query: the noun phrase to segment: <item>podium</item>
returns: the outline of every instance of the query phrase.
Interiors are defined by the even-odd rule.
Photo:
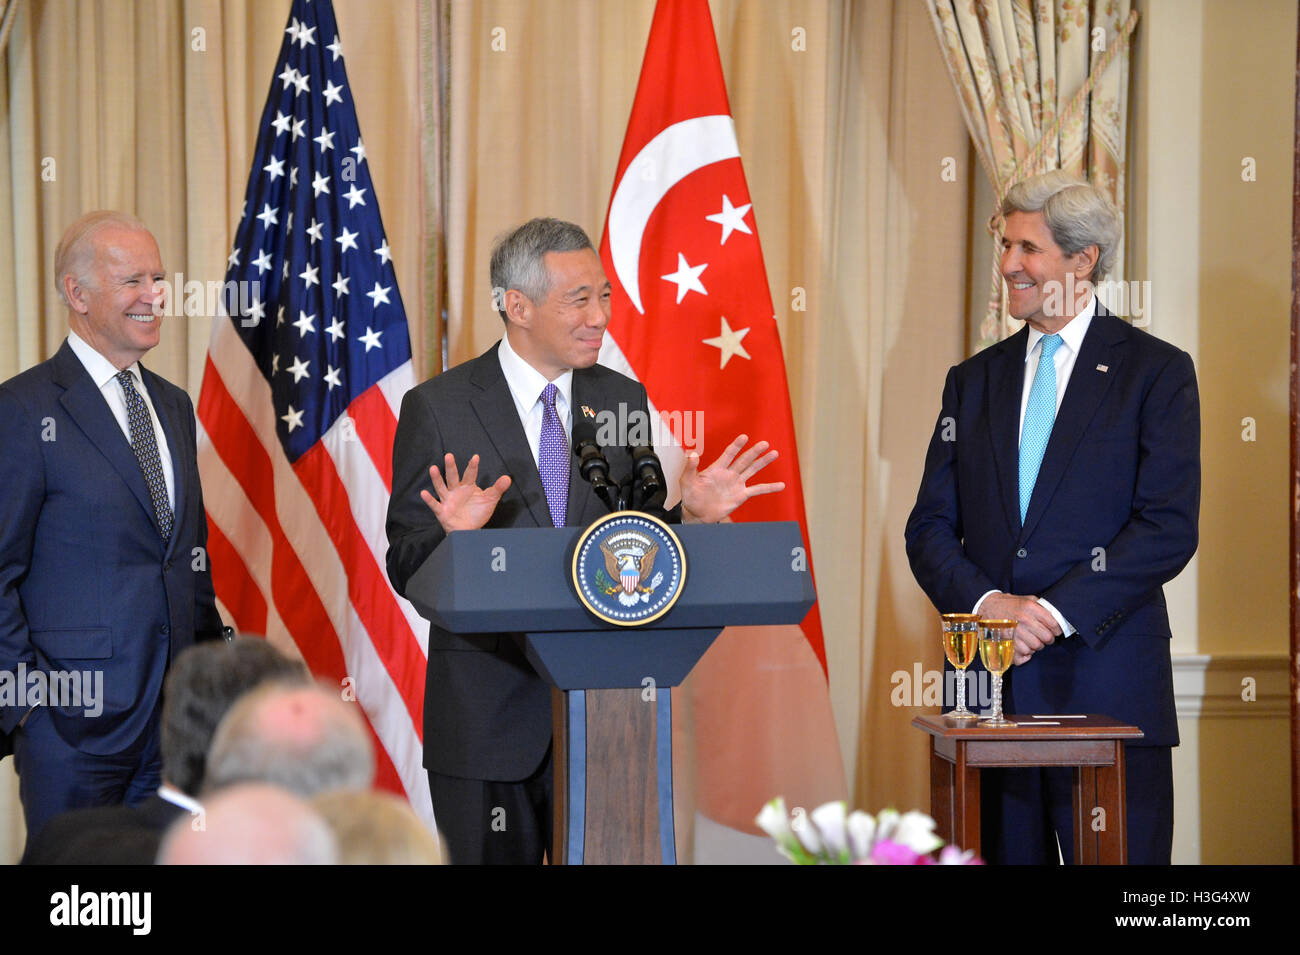
[[[660,618],[637,628],[603,623],[581,606],[569,577],[574,548],[583,527],[458,531],[448,536],[408,581],[407,595],[422,617],[457,634],[505,632],[520,635],[529,662],[552,686],[553,753],[555,822],[551,861],[560,864],[675,864],[672,780],[671,695],[725,626],[798,624],[816,599],[799,525],[794,522],[673,525],[687,559],[687,578],[675,606]]]

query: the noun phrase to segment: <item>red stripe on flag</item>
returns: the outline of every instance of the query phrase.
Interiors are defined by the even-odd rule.
[[[285,536],[276,515],[272,464],[262,445],[217,372],[209,355],[206,363],[197,413],[215,450],[243,490],[271,534],[273,549],[271,573],[273,601],[311,673],[340,684],[348,674],[337,633],[297,555]],[[408,795],[388,752],[362,710],[376,753],[376,785],[399,795]],[[262,627],[267,622],[263,603]],[[226,602],[224,591],[218,588],[222,601]],[[214,587],[218,578],[214,567]]]
[[[265,525],[272,539],[271,599],[312,672],[341,683],[347,673],[338,635],[311,581],[279,523],[275,503],[274,473],[271,460],[216,370],[209,355],[206,362],[198,410],[198,415],[216,452],[240,486]]]
[[[388,588],[387,582],[352,515],[346,490],[324,445],[318,442],[292,466],[307,492],[347,572],[347,585],[349,598],[377,653],[394,682],[417,729],[422,726],[425,661],[413,632]]]
[[[386,488],[392,494],[392,449],[394,444],[397,421],[387,400],[378,386],[372,386],[357,397],[349,408],[349,415],[353,421],[358,438],[367,451]]]
[[[233,617],[238,631],[265,636],[267,632],[268,607],[265,597],[249,572],[241,556],[215,522],[208,516],[208,538],[207,549],[214,588]]]

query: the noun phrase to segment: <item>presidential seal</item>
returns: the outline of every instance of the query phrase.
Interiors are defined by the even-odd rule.
[[[618,511],[601,518],[589,526],[578,539],[572,563],[572,579],[579,599],[589,612],[605,622],[622,626],[636,626],[656,620],[672,608],[684,587],[686,575],[686,557],[679,540],[667,523],[640,511]]]

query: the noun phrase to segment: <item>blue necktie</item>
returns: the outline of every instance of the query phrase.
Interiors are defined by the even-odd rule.
[[[1057,403],[1057,379],[1053,356],[1063,341],[1059,334],[1045,335],[1040,342],[1041,348],[1039,361],[1028,399],[1022,430],[1019,452],[1019,500],[1022,525],[1025,519],[1031,497],[1054,423]]]
[[[557,389],[553,383],[548,383],[540,396],[543,403],[543,419],[539,445],[539,471],[554,526],[560,527],[566,524],[567,497],[570,474],[570,451],[564,430],[559,420],[555,405]]]
[[[127,410],[131,444],[147,484],[163,541],[170,539],[174,517],[169,501],[165,480],[151,418],[143,400],[135,388],[131,372],[124,370],[116,375],[124,394]]]

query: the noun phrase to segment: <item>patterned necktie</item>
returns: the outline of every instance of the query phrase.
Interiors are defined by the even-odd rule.
[[[1057,394],[1056,370],[1053,356],[1063,341],[1058,333],[1042,337],[1039,361],[1027,403],[1023,425],[1019,453],[1019,494],[1021,519],[1023,524],[1056,416]]]
[[[549,509],[554,526],[560,527],[566,524],[567,497],[570,474],[570,451],[564,430],[559,420],[555,405],[557,389],[553,383],[548,383],[540,396],[543,403],[543,417],[539,448],[539,470]]]
[[[116,375],[122,387],[127,409],[131,444],[146,481],[163,541],[169,540],[173,527],[173,513],[169,502],[165,480],[153,427],[147,407],[135,387],[131,372],[124,370]]]

